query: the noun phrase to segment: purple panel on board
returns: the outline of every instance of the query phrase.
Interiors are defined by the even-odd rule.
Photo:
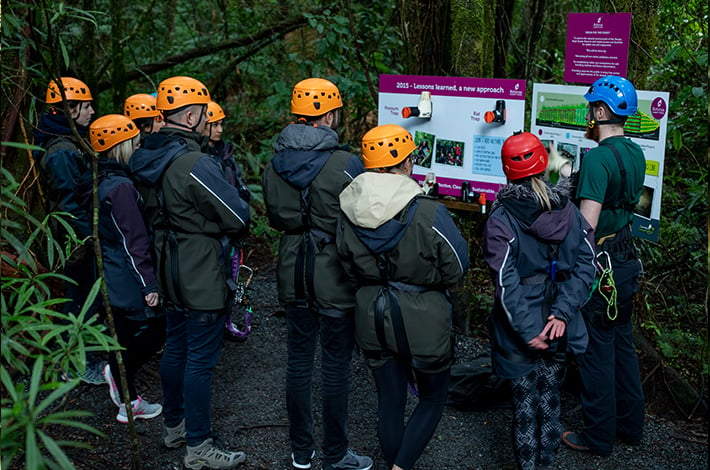
[[[436,181],[438,185],[438,191],[440,196],[453,196],[459,198],[461,197],[461,191],[463,179],[436,176]],[[493,201],[499,189],[505,185],[501,184],[467,180],[471,182],[471,190],[480,193],[486,193],[486,201]],[[425,179],[425,175],[415,173],[411,176],[421,184]]]
[[[651,107],[651,113],[654,118],[660,120],[666,115],[667,110],[667,106],[665,101],[662,97],[658,97],[653,100]]]
[[[574,83],[593,83],[597,78],[608,75],[617,75],[625,77],[627,72],[629,40],[631,21],[631,13],[568,13],[568,30],[567,28],[564,81]]]
[[[494,79],[459,77],[430,76],[396,75],[381,74],[379,78],[379,93],[419,94],[427,90],[433,95],[463,97],[524,100],[526,84],[525,80],[505,79]]]

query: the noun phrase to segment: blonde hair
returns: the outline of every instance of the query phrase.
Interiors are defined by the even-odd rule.
[[[127,166],[130,158],[137,148],[140,138],[140,134],[131,139],[123,141],[109,149],[106,153],[106,156],[110,159],[116,160],[123,165]]]
[[[543,179],[542,175],[536,175],[531,177],[531,187],[535,195],[535,197],[542,208],[547,211],[551,211],[552,209],[551,203],[549,198],[547,186]]]

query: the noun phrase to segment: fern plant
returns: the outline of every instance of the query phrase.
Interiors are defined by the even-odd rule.
[[[77,378],[64,383],[59,380],[61,372],[68,370],[84,371],[86,367],[86,352],[116,350],[117,343],[89,318],[89,308],[99,290],[100,280],[95,283],[80,313],[62,313],[59,307],[68,300],[61,296],[61,283],[74,281],[59,273],[71,252],[81,241],[77,239],[66,214],[52,213],[40,221],[30,214],[24,201],[15,195],[19,185],[4,167],[2,171],[1,226],[1,240],[2,283],[0,333],[0,377],[2,392],[0,397],[2,436],[0,440],[1,468],[11,468],[14,463],[28,469],[50,468],[73,469],[73,465],[63,450],[68,447],[80,447],[85,445],[76,441],[54,439],[47,430],[61,426],[78,428],[90,433],[101,435],[98,431],[80,420],[90,413],[66,408],[66,398],[79,382]],[[68,234],[65,241],[55,240],[50,228],[49,219],[54,219]],[[43,251],[46,268],[36,259],[35,250]]]

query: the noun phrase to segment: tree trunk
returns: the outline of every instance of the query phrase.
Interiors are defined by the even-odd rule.
[[[447,37],[450,5],[449,0],[400,0],[400,17],[402,36],[405,45],[403,49],[403,73],[418,75],[448,75],[449,65],[450,50]]]
[[[125,5],[125,0],[113,0],[113,6],[111,10],[111,31],[112,69],[112,99],[115,112],[122,113],[123,109],[123,102],[126,96],[126,72],[123,39],[125,35],[123,16]]]
[[[634,84],[637,89],[645,89],[647,85],[647,78],[649,74],[650,68],[654,61],[654,51],[658,41],[658,14],[661,4],[660,0],[605,0],[602,5],[602,11],[613,13],[618,12],[628,12],[632,13],[627,76]]]
[[[508,46],[512,33],[512,25],[515,0],[496,0],[495,13],[494,32],[495,36],[494,55],[493,76],[499,78],[509,78],[507,75],[508,51]]]
[[[495,42],[497,26],[496,21],[496,6],[494,2],[483,0],[451,0],[451,7],[451,67],[450,74],[458,76],[481,77],[491,77],[494,72]]]

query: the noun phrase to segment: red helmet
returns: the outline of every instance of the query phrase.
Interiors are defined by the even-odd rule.
[[[501,149],[501,153],[503,170],[507,178],[512,181],[539,174],[544,172],[548,164],[548,154],[543,144],[534,134],[527,132],[519,132],[506,139]]]

